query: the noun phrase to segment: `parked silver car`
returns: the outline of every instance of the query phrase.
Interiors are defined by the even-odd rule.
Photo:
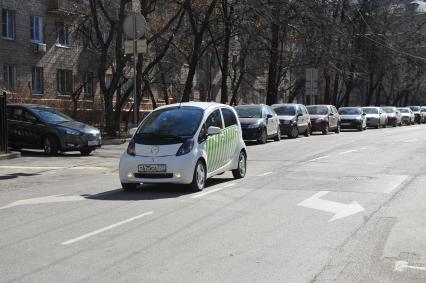
[[[406,106],[411,109],[414,114],[415,118],[415,122],[419,124],[422,123],[424,123],[425,117],[426,116],[422,113],[421,112],[421,107],[419,106]]]
[[[425,117],[423,123],[426,123],[426,108],[425,106],[422,106],[420,111],[423,116],[424,114]]]
[[[341,119],[341,128],[344,129],[358,129],[358,131],[362,131],[366,129],[367,128],[366,115],[360,107],[341,107],[338,111],[340,115]]]
[[[297,138],[299,134],[303,133],[306,137],[310,136],[311,128],[310,116],[305,106],[301,104],[276,104],[271,106],[277,114],[280,122],[281,133],[286,135],[291,138]]]
[[[386,112],[388,119],[388,125],[393,126],[393,127],[400,126],[402,125],[401,118],[401,114],[399,110],[395,107],[382,107],[382,109]]]
[[[366,113],[367,122],[367,126],[370,127],[374,127],[378,129],[378,128],[383,127],[383,128],[387,127],[387,116],[386,114],[381,107],[363,107],[362,109],[364,113]]]
[[[415,119],[414,114],[410,108],[406,107],[402,108],[398,108],[398,109],[401,113],[401,116],[402,124],[407,125],[412,125],[415,123]]]
[[[243,140],[256,140],[260,143],[265,144],[268,138],[272,138],[278,142],[281,138],[280,123],[277,115],[272,109],[272,108],[266,105],[261,104],[259,105],[246,105],[236,106],[235,109],[239,117],[240,122],[243,134]]]

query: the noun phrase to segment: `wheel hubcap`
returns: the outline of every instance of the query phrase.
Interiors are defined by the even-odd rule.
[[[47,138],[44,143],[44,150],[46,153],[50,153],[51,151],[51,147],[50,142]]]
[[[239,163],[239,168],[241,177],[242,176],[244,176],[246,171],[246,162],[244,154],[240,154]]]
[[[198,164],[196,172],[197,172],[197,174],[196,178],[198,187],[201,189],[204,187],[205,179],[205,172],[204,168],[202,164]]]

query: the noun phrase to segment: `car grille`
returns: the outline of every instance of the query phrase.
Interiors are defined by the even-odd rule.
[[[137,178],[143,178],[154,179],[158,179],[173,178],[173,174],[171,173],[136,173],[133,175]]]
[[[343,119],[342,118],[341,123],[351,123],[355,121],[356,120],[347,119]]]

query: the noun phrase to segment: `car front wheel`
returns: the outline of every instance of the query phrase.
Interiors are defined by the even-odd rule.
[[[277,130],[277,135],[274,140],[276,141],[280,141],[281,139],[281,131],[279,126]]]
[[[206,166],[205,166],[203,161],[199,159],[195,167],[194,172],[192,183],[190,185],[193,190],[193,191],[198,192],[203,190],[205,186],[206,178],[207,174],[206,170]]]
[[[244,178],[246,173],[247,167],[247,157],[244,151],[241,151],[239,156],[238,163],[238,168],[234,170],[232,170],[232,175],[233,173],[234,178],[239,179]]]
[[[88,150],[81,150],[80,152],[82,156],[89,156],[91,154],[92,150],[90,149],[86,149]]]
[[[43,147],[45,154],[50,155],[56,155],[59,149],[58,143],[57,139],[53,136],[52,135],[48,135],[45,139],[43,145]]]
[[[121,183],[123,190],[128,191],[135,191],[137,188],[138,184],[136,183]]]

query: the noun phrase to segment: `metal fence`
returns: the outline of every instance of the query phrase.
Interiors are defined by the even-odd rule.
[[[7,120],[6,99],[6,92],[0,92],[0,152],[7,152],[8,148],[8,131]]]

